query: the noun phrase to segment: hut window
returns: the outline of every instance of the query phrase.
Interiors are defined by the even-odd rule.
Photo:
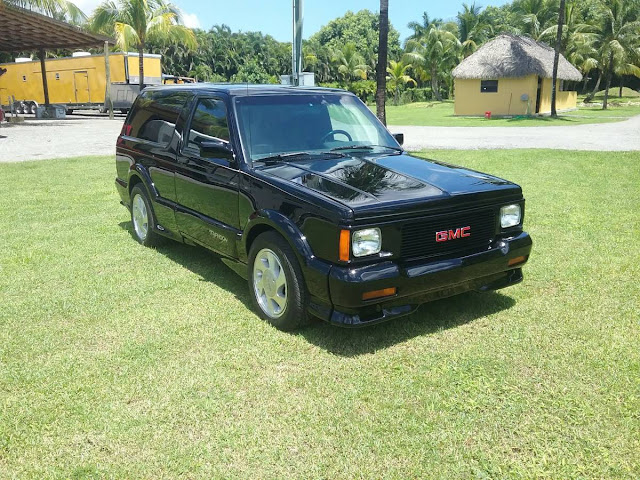
[[[481,90],[480,88],[481,93],[496,93],[498,90],[498,80],[481,80]]]

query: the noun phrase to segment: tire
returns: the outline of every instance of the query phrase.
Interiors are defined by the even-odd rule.
[[[134,186],[131,192],[131,216],[133,235],[136,240],[141,244],[148,247],[160,245],[162,237],[154,231],[153,226],[156,225],[155,220],[155,216],[149,199],[144,187],[139,184]]]
[[[66,111],[66,115],[72,115],[74,111],[73,109],[67,109]]]
[[[261,318],[280,330],[287,331],[292,331],[308,324],[310,320],[307,310],[308,296],[302,272],[297,259],[290,245],[277,232],[272,231],[261,234],[257,237],[250,248],[248,267],[248,283],[254,308]]]

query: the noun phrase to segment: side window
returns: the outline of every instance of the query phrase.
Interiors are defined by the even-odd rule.
[[[187,92],[170,92],[159,90],[142,93],[136,102],[133,113],[130,120],[129,136],[158,143],[164,146],[168,145],[174,133],[175,124],[182,109],[189,96]]]
[[[494,93],[498,92],[498,80],[481,80],[481,90],[480,88],[481,93]]]
[[[226,107],[223,100],[212,98],[204,98],[198,100],[186,139],[186,148],[192,152],[199,153],[202,142],[211,142],[228,143],[230,139]]]

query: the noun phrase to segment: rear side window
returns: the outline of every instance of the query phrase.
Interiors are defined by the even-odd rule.
[[[198,100],[198,103],[194,112],[188,135],[187,148],[199,151],[200,145],[203,141],[229,142],[229,129],[227,119],[227,113],[225,104],[221,99],[211,98],[203,98]]]
[[[168,90],[156,90],[145,92],[138,97],[129,120],[128,136],[157,143],[164,146],[168,145],[172,137],[177,119],[189,96],[187,92]]]

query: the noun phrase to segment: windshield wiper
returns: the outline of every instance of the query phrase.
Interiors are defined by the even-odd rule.
[[[347,146],[343,146],[332,148],[331,151],[354,150],[372,150],[379,147],[389,149],[398,152],[404,151],[400,148],[386,145],[349,145]]]
[[[302,157],[309,157],[329,155],[336,157],[344,157],[344,154],[336,152],[310,152],[300,151],[302,152],[281,153],[261,158],[253,161],[256,162],[268,163],[279,162],[283,162],[292,159]]]

